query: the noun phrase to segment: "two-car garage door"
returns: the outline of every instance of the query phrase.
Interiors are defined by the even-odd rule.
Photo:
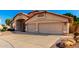
[[[37,28],[36,25],[37,24],[28,24],[27,27],[27,31],[30,32],[45,33],[50,34],[63,34],[63,23],[39,23]],[[35,30],[38,29],[38,31]]]
[[[46,23],[44,24],[39,24],[39,32],[42,33],[55,34],[62,34],[63,32],[63,28],[62,23]]]

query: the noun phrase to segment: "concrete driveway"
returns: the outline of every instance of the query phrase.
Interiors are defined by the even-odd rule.
[[[5,32],[1,34],[0,37],[0,44],[1,42],[0,47],[5,48],[13,48],[11,47],[16,48],[48,48],[55,44],[55,43],[58,39],[59,38],[63,35],[41,35],[31,34],[18,32],[13,33],[15,32],[11,33],[13,32]],[[2,40],[3,40],[3,41],[2,42]],[[4,41],[6,42],[3,42]]]

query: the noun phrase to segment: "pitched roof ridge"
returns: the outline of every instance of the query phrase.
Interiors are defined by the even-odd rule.
[[[72,17],[61,14],[56,13],[52,12],[47,12],[53,14],[64,17],[68,18],[72,18]]]
[[[70,19],[74,19],[73,18],[65,15],[55,13],[46,11],[42,11],[44,12],[39,12],[34,14],[28,18],[29,19],[25,21],[27,21],[35,15],[37,14],[44,13],[49,13],[55,15],[66,18]],[[32,13],[32,12],[31,11],[31,13]]]
[[[19,12],[19,13],[15,15],[16,16],[12,18],[14,19],[10,22],[12,22],[17,15],[22,14],[28,17],[29,18],[28,14],[21,12]]]
[[[41,11],[33,11],[27,14],[29,15],[27,16],[31,17],[36,14],[46,12],[44,11],[39,12]]]

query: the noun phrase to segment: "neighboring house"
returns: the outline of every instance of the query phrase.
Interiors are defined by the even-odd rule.
[[[66,16],[53,13],[52,13],[45,11],[41,12],[43,11],[39,12],[41,11],[34,11],[28,14],[20,13],[15,16],[12,21],[12,25],[15,30],[18,31],[23,31],[28,32],[39,33],[52,34],[68,34],[69,33],[70,23],[74,22],[73,21],[71,17]]]

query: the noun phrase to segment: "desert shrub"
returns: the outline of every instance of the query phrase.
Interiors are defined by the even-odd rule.
[[[1,32],[5,32],[6,30],[7,29],[2,29]]]
[[[2,28],[1,32],[5,32],[7,29],[7,27],[3,26],[3,30]]]
[[[73,48],[75,46],[76,42],[74,39],[68,39],[64,40],[60,40],[62,41],[58,43],[55,45],[60,48]]]
[[[79,35],[79,33],[77,32],[75,32],[74,35],[77,36]]]

